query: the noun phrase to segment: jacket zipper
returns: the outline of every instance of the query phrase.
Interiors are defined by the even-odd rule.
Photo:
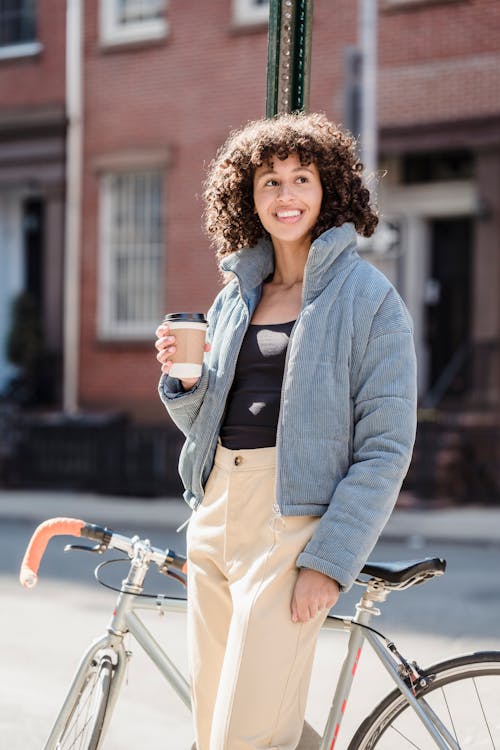
[[[280,398],[280,403],[276,439],[276,478],[275,493],[276,501],[273,505],[273,510],[276,516],[281,516],[281,509],[278,501],[277,492],[277,488],[279,476],[280,458],[281,417],[283,401],[283,395],[285,388],[285,383],[289,357],[293,335],[304,308],[304,291],[306,286],[307,262],[304,271],[302,294],[302,305],[296,320],[290,334],[285,360]],[[309,252],[311,252],[312,244]]]
[[[279,448],[281,432],[281,418],[283,399],[283,395],[287,369],[288,365],[289,353],[292,341],[293,334],[301,313],[299,313],[290,334],[285,360],[280,398],[280,403],[277,428],[276,441],[276,482],[275,491],[276,501],[273,505],[273,510],[276,516],[281,516],[281,509],[277,497],[277,487],[280,462],[279,457],[280,453]]]
[[[211,447],[211,439],[200,468],[200,473],[198,477],[198,481],[201,487],[201,484],[204,468],[206,464]],[[236,276],[239,288],[240,296],[247,318],[247,324],[249,321],[249,314],[250,312],[247,304],[244,299],[242,294],[240,281],[238,276]],[[227,391],[228,392],[233,381],[236,368],[237,357],[233,357],[234,366],[233,367],[231,377],[229,381],[229,387]],[[248,326],[247,325],[244,332],[242,337],[234,348],[234,354],[240,348]],[[225,407],[225,401],[221,400],[223,404],[223,409],[219,413],[217,417],[217,423],[219,423]],[[192,510],[196,510],[202,502],[202,498],[196,502],[196,504]],[[231,350],[231,356],[233,353]]]

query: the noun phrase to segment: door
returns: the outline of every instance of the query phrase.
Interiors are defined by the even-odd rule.
[[[454,358],[459,358],[459,353],[464,352],[470,337],[471,319],[471,260],[472,220],[467,217],[434,220],[430,222],[431,248],[430,278],[427,282],[426,294],[427,310],[427,343],[429,354],[430,375],[429,384],[432,388]],[[460,367],[451,378],[445,395],[463,395],[467,389],[466,367]]]
[[[24,287],[25,266],[24,261],[22,227],[22,196],[16,191],[0,190],[0,394],[6,390],[10,382],[17,372],[17,368],[10,362],[7,351],[7,341],[10,333],[12,322],[12,309],[14,300]]]

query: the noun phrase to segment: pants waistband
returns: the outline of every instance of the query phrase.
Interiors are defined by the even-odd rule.
[[[218,443],[214,461],[215,465],[227,471],[243,471],[259,469],[274,468],[276,464],[276,447],[271,447],[251,449],[233,450],[227,449]]]

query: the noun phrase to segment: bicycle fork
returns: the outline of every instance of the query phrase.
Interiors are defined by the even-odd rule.
[[[368,641],[397,686],[431,736],[439,750],[461,750],[457,742],[439,718],[423,698],[418,699],[400,674],[398,666],[372,631],[361,626],[369,624],[372,617],[381,614],[374,602],[384,602],[389,592],[376,584],[369,584],[362,598],[356,607],[357,613],[354,619],[346,618],[343,625],[333,624],[332,629],[347,628],[350,632],[347,653],[343,663],[322,740],[319,750],[335,750],[341,724],[361,654],[364,639]]]
[[[144,557],[140,549],[133,560],[127,578],[123,580],[118,600],[105,635],[98,638],[92,643],[84,654],[77,669],[66,698],[56,720],[44,750],[58,750],[59,739],[69,720],[74,706],[85,687],[94,660],[99,655],[109,655],[113,665],[113,678],[111,682],[109,695],[102,728],[100,744],[108,726],[126,671],[129,655],[126,651],[123,640],[127,632],[126,618],[133,605],[134,598],[142,592],[142,587],[148,566],[144,562]]]
[[[92,663],[98,654],[108,654],[113,662],[114,673],[110,688],[109,700],[102,731],[103,736],[111,715],[126,671],[127,657],[123,642],[123,637],[107,634],[98,638],[92,643],[84,654],[77,669],[66,698],[56,720],[46,744],[44,750],[57,750],[57,743],[69,719],[75,702],[84,689]]]

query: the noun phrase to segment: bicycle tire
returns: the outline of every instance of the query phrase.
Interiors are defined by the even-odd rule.
[[[111,684],[114,672],[113,664],[110,657],[106,655],[97,655],[88,668],[82,688],[76,698],[72,707],[67,721],[55,743],[56,750],[98,750],[102,736],[102,731],[109,699]]]
[[[417,689],[417,697],[425,697],[457,742],[461,750],[500,750],[500,652],[478,652],[443,661],[424,670],[426,676],[433,677],[428,686]],[[436,744],[397,688],[384,698],[359,727],[349,745],[347,750],[405,750],[412,747],[421,750],[436,750]]]

